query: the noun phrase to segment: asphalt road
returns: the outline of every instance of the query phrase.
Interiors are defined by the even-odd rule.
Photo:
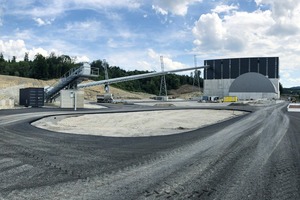
[[[56,133],[32,127],[30,122],[43,116],[63,114],[72,111],[44,109],[39,109],[11,111],[0,111],[0,199],[231,199],[300,199],[300,113],[286,113],[286,104],[278,104],[267,107],[263,107],[250,114],[186,133],[165,136],[137,138],[117,138]],[[153,108],[137,108],[133,106],[121,107],[115,106],[108,110],[116,112],[126,112],[130,110],[148,110]],[[83,110],[77,113],[88,112]],[[88,111],[90,113],[99,111]]]

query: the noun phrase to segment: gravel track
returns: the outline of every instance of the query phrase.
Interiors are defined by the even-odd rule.
[[[37,113],[32,116],[19,115],[19,118],[0,116],[0,181],[0,199],[168,199],[300,199],[300,113],[286,113],[286,104],[278,104],[272,106],[260,108],[253,113],[183,134],[155,137],[133,138],[118,138],[87,136],[57,133],[35,128],[28,124],[33,120],[47,113]]]

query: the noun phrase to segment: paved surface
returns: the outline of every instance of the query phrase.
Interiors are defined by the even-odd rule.
[[[136,138],[116,138],[93,136],[85,136],[50,132],[33,127],[28,123],[43,116],[62,114],[69,111],[63,110],[39,109],[11,111],[0,111],[0,199],[300,199],[300,113],[286,113],[286,104],[278,104],[272,106],[259,108],[253,113],[224,122],[186,133],[167,136]],[[144,110],[153,109],[130,106],[112,106],[109,110],[115,111]],[[251,108],[241,107],[246,110]],[[83,110],[78,112],[87,112]]]

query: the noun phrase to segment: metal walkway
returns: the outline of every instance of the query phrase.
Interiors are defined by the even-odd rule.
[[[66,88],[71,89],[76,89],[78,84],[85,78],[99,77],[99,69],[97,68],[91,68],[91,66],[87,63],[83,63],[82,66],[81,66],[77,68],[73,68],[69,71],[62,77],[60,78],[59,82],[54,85],[53,86],[46,89],[45,90],[45,98],[46,102],[51,102],[51,101],[59,96],[59,91]]]

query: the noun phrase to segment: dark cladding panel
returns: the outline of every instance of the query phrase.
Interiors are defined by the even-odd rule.
[[[203,75],[204,79],[207,79],[207,68],[204,68],[203,71]],[[205,66],[209,65],[207,64],[207,60],[204,60],[204,66]]]
[[[231,79],[234,79],[238,77],[239,75],[239,59],[230,59],[231,61]]]
[[[240,59],[241,61],[240,60],[241,64],[240,68],[242,69],[240,69],[241,71],[240,70],[241,74],[239,75],[246,73],[250,72],[249,71],[249,58],[242,58]]]
[[[276,66],[276,71],[275,69],[276,73],[276,78],[279,78],[279,57],[275,57],[275,60],[276,64],[275,62]]]
[[[222,60],[215,60],[215,64],[214,71],[215,75],[214,73],[215,76],[215,79],[222,79],[222,65],[221,67]]]
[[[203,75],[204,79],[207,79],[207,68],[204,68],[203,71]],[[207,66],[208,65],[206,60],[204,60],[204,66]]]
[[[229,59],[224,59],[223,62],[223,79],[229,79],[230,78],[229,75]]]
[[[213,60],[209,60],[205,61],[207,65],[211,66],[208,68],[206,68],[206,70],[204,74],[206,80],[207,79],[213,79]]]
[[[258,58],[250,58],[250,72],[254,72],[258,73],[258,65],[259,61]]]
[[[266,58],[259,58],[259,73],[265,76],[267,75],[266,70],[267,70],[266,63]]]
[[[275,62],[276,64],[276,58],[268,58],[268,77],[271,78],[277,78],[275,74],[276,74],[276,67]]]
[[[258,57],[254,58],[239,58],[227,59],[207,60],[203,62],[211,67],[204,70],[204,75],[205,79],[235,79],[241,75],[250,72],[254,72],[259,73],[270,78],[279,78],[279,57]]]

